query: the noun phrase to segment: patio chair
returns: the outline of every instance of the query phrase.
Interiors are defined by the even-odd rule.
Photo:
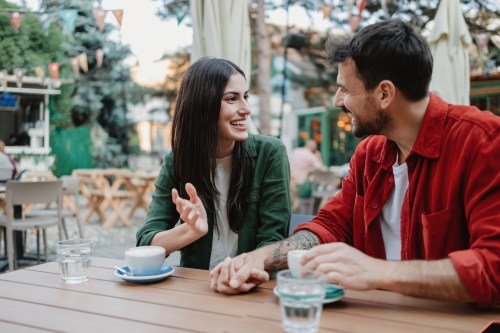
[[[24,231],[35,228],[37,237],[37,262],[40,262],[40,230],[42,230],[42,234],[44,245],[45,257],[45,261],[48,262],[48,251],[46,233],[46,229],[56,225],[59,229],[59,239],[61,239],[62,221],[61,215],[62,195],[62,181],[58,180],[57,181],[31,182],[24,182],[10,181],[6,183],[6,196],[7,214],[4,216],[0,216],[0,227],[6,231],[6,237],[7,253],[9,265],[9,270],[14,270],[17,266],[16,256],[14,250],[14,231]],[[48,204],[54,202],[56,203],[57,216],[39,216],[19,218],[14,218],[14,207],[31,204]]]
[[[299,224],[305,223],[311,221],[314,217],[314,215],[300,214],[292,214],[289,226],[289,230],[288,237],[292,236],[293,232]]]
[[[332,171],[313,171],[311,177],[311,184],[312,188],[310,201],[309,206],[309,214],[316,214],[321,206],[325,204],[327,200],[333,196],[338,192],[340,180],[339,179],[338,174]]]
[[[74,176],[62,176],[61,179],[63,183],[63,187],[62,191],[63,197],[63,207],[61,211],[62,223],[63,231],[66,239],[68,239],[67,224],[67,218],[70,217],[75,219],[77,225],[79,237],[84,239],[80,216],[78,201],[81,178]],[[30,218],[37,216],[57,216],[57,209],[41,209],[39,210],[33,210],[26,213],[26,216]]]

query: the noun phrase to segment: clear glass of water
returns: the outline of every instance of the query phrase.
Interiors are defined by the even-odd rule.
[[[75,284],[84,282],[88,280],[88,273],[91,262],[92,250],[92,242],[87,239],[77,239],[73,240],[66,240],[57,242],[57,260],[59,264],[61,277],[64,282],[70,284]]]
[[[278,273],[277,278],[278,282],[277,291],[279,297],[283,328],[285,332],[293,333],[298,332],[318,332],[323,302],[325,295],[326,278],[323,273],[315,271],[302,270],[298,275],[295,271],[295,275],[289,270],[283,270]]]

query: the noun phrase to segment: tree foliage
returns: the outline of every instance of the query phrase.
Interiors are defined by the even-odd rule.
[[[70,113],[72,122],[75,126],[88,124],[97,125],[103,128],[101,139],[93,144],[98,145],[105,145],[107,149],[94,148],[94,157],[98,166],[122,166],[129,151],[128,139],[129,133],[132,129],[127,122],[127,92],[132,84],[130,79],[129,70],[123,65],[123,61],[130,53],[129,47],[123,47],[119,41],[111,39],[110,35],[117,27],[106,23],[103,33],[99,31],[92,10],[96,4],[88,1],[68,0],[42,0],[41,7],[45,12],[56,13],[63,9],[75,9],[78,13],[73,31],[69,32],[68,36],[62,47],[64,58],[63,66],[70,68],[69,59],[75,57],[84,52],[87,54],[88,70],[86,74],[81,68],[78,74],[68,74],[75,82],[71,89],[72,101],[70,109],[67,109],[68,105],[64,105],[64,109],[56,107],[56,115]],[[102,67],[97,67],[96,53],[99,48],[105,52]],[[108,156],[110,152],[114,152],[112,156]],[[65,119],[68,117],[60,116]]]
[[[0,68],[9,70],[10,71],[14,68],[23,68],[27,69],[27,75],[34,75],[34,69],[36,66],[47,65],[48,63],[62,59],[63,55],[61,48],[64,38],[60,30],[56,28],[49,29],[48,33],[45,34],[37,16],[27,11],[18,32],[15,32],[10,23],[9,18],[9,13],[3,10],[0,14]],[[19,7],[4,0],[0,0],[0,8],[5,9],[20,9]]]

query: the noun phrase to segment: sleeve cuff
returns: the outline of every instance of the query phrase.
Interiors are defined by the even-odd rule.
[[[471,296],[479,306],[488,306],[499,302],[498,297],[494,297],[496,287],[494,283],[491,279],[496,273],[490,271],[484,264],[479,255],[472,250],[464,250],[450,253],[449,257],[452,261],[455,268],[460,278]]]
[[[329,243],[336,242],[338,241],[336,237],[332,235],[332,233],[319,224],[317,223],[312,222],[308,222],[300,225],[294,230],[293,234],[294,234],[300,231],[305,230],[309,231],[313,233],[319,238],[320,244],[324,244]]]

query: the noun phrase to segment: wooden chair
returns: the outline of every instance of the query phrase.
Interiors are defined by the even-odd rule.
[[[11,181],[6,183],[6,198],[7,212],[6,216],[0,216],[0,225],[6,232],[7,253],[9,264],[9,270],[14,270],[17,265],[16,256],[14,252],[14,231],[24,231],[35,228],[37,236],[37,260],[39,263],[40,255],[40,248],[39,231],[42,230],[45,255],[45,261],[48,262],[48,251],[46,235],[46,228],[53,226],[58,226],[59,230],[59,239],[61,239],[62,221],[61,215],[62,195],[62,181],[58,180],[54,181],[34,182],[25,182]],[[31,218],[26,217],[22,218],[14,218],[14,206],[18,206],[32,204],[48,204],[53,202],[56,203],[57,216],[38,216]]]

